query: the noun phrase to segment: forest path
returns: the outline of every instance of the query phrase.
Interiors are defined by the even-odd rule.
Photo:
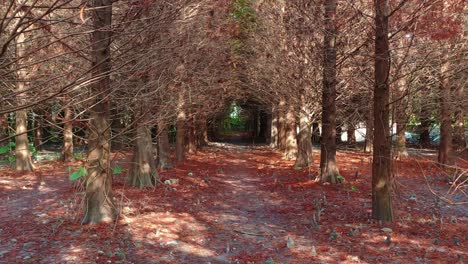
[[[411,160],[400,161],[397,167],[401,184],[395,203],[398,220],[391,224],[379,224],[368,219],[370,208],[370,157],[358,151],[338,151],[339,172],[347,179],[343,185],[321,185],[312,180],[317,172],[318,152],[314,150],[314,168],[298,170],[292,169],[293,162],[283,160],[280,153],[265,146],[234,145],[219,143],[210,145],[169,170],[159,172],[164,184],[141,190],[126,185],[126,172],[130,171],[131,152],[121,152],[114,155],[112,166],[122,166],[123,174],[115,175],[113,184],[114,196],[120,215],[113,225],[84,226],[80,225],[82,195],[68,179],[66,170],[69,165],[79,166],[81,162],[66,164],[55,162],[40,163],[35,173],[23,174],[3,169],[0,174],[0,198],[4,201],[0,206],[0,263],[230,263],[234,264],[255,263],[391,263],[414,262],[455,263],[460,259],[468,258],[465,248],[467,243],[466,226],[468,222],[466,206],[434,205],[434,196],[428,192],[418,164]],[[431,162],[421,159],[427,175],[431,175],[434,188],[444,189],[448,186]],[[391,228],[391,245],[387,243],[386,233],[381,228]],[[441,216],[445,224],[438,224]]]

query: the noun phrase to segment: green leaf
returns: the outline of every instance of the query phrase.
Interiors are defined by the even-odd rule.
[[[79,169],[79,170],[72,172],[69,177],[71,181],[74,181],[84,176],[86,176],[87,172],[85,167],[81,166]]]
[[[0,148],[0,154],[4,154],[9,152],[10,151],[10,147],[7,145],[8,146],[4,146]]]
[[[12,141],[13,142],[9,142],[8,146],[11,147],[15,147],[16,145],[16,143]]]
[[[30,145],[29,148],[30,152],[34,154],[35,152],[36,154],[37,150],[34,146]]]
[[[117,166],[116,165],[113,169],[113,175],[115,175],[122,174],[123,170],[121,167]]]
[[[16,160],[15,156],[9,156],[8,159],[10,163],[17,161]]]
[[[191,172],[189,172],[188,175],[189,177],[193,177],[193,173]]]
[[[352,191],[356,191],[359,189],[357,187],[353,185],[352,187],[351,185],[351,189]]]

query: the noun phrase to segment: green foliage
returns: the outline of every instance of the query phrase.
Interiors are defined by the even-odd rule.
[[[123,170],[121,167],[116,165],[113,169],[113,175],[117,175],[122,174]]]
[[[345,181],[345,178],[341,175],[339,175],[336,177],[339,182],[341,183]]]
[[[235,20],[236,20],[242,23],[255,23],[256,17],[255,11],[252,6],[253,2],[252,0],[236,0],[234,1],[233,2],[233,7],[232,14]]]
[[[7,158],[10,163],[12,163],[16,161],[15,153],[14,152],[16,145],[16,143],[14,142],[9,142],[8,144],[0,148],[0,155],[6,154],[8,155]],[[34,157],[37,153],[37,150],[31,143],[29,146],[29,150]]]
[[[84,154],[82,153],[74,153],[74,158],[77,159],[83,159],[84,158]]]
[[[81,165],[77,171],[74,171],[70,174],[69,179],[72,181],[78,180],[78,179],[87,175],[87,171],[85,167]],[[70,167],[66,169],[70,171]]]
[[[351,188],[352,191],[357,191],[358,189],[356,186],[352,185]]]

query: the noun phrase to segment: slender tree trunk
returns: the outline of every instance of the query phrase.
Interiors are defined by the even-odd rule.
[[[342,143],[342,134],[343,130],[341,125],[338,125],[336,128],[336,144],[338,144]]]
[[[72,161],[74,158],[73,147],[73,124],[72,122],[74,118],[73,109],[69,106],[67,106],[64,110],[64,120],[63,141],[62,157],[62,161],[67,162]]]
[[[394,100],[396,101],[394,105],[395,109],[395,119],[397,132],[396,137],[396,157],[407,157],[408,153],[406,147],[406,136],[405,134],[408,120],[406,110],[408,106],[407,89],[407,81],[406,76],[401,76],[399,80],[396,83],[394,95]],[[400,75],[404,75],[404,62],[406,55],[403,48],[406,44],[403,37],[400,43],[401,46],[396,53],[396,57],[401,68]]]
[[[370,108],[366,113],[366,121],[365,119],[366,127],[366,132],[365,139],[364,152],[369,153],[371,153],[373,149],[373,144],[374,138],[373,140],[374,130],[374,123],[373,110],[373,106],[368,107]]]
[[[170,151],[169,136],[167,124],[162,121],[158,123],[159,134],[158,136],[159,158],[159,167],[163,169],[168,169],[172,168],[172,164],[170,158]]]
[[[1,145],[6,144],[7,141],[6,140],[9,136],[8,127],[9,129],[8,114],[2,114],[4,115],[0,115],[0,143]]]
[[[16,138],[15,136],[16,144],[15,154],[16,160],[15,169],[18,171],[32,171],[34,167],[32,163],[31,154],[29,148],[27,129],[28,120],[27,119],[27,109],[16,111]],[[17,98],[18,104],[26,104],[25,94],[26,86],[26,81],[28,73],[26,69],[22,67],[24,65],[19,65],[19,69],[17,72],[17,93],[18,91]],[[16,48],[17,46],[17,57],[20,62],[24,60],[23,56],[25,55],[25,37],[24,33],[18,34]]]
[[[192,117],[189,122],[188,133],[188,153],[193,154],[195,154],[197,151],[197,145],[196,140],[197,138],[195,126],[195,122]]]
[[[313,166],[313,157],[311,135],[312,137],[311,130],[311,126],[309,117],[306,111],[299,111],[299,132],[297,138],[298,152],[296,161],[295,166],[297,168],[307,168]],[[301,99],[303,106],[305,103],[305,97],[301,95]]]
[[[110,172],[110,141],[111,137],[110,120],[110,100],[108,96],[110,92],[110,73],[111,69],[110,50],[111,36],[112,4],[112,0],[94,0],[90,9],[92,13],[93,27],[91,48],[92,68],[92,78],[96,80],[91,87],[91,91],[96,96],[95,103],[90,110],[89,133],[88,145],[89,149],[87,167],[85,199],[85,215],[82,222],[85,224],[95,224],[103,222],[111,222],[116,216],[116,212],[113,200],[112,191],[112,178]]]
[[[293,160],[297,158],[297,128],[295,112],[294,106],[290,105],[289,106],[286,113],[286,148],[284,154],[285,159],[289,160]]]
[[[350,145],[355,145],[356,143],[355,131],[355,127],[354,124],[350,123],[349,123],[347,127],[347,143]]]
[[[273,119],[272,113],[268,113],[266,116],[265,133],[265,142],[267,145],[271,145],[272,141],[272,117]]]
[[[321,137],[320,132],[320,130],[319,123],[315,122],[313,123],[312,124],[312,142],[315,144],[319,144],[321,142],[320,137]]]
[[[44,129],[42,111],[39,111],[38,114],[35,115],[34,120],[34,145],[37,151],[39,151],[43,149],[43,136]]]
[[[374,107],[374,132],[372,174],[372,214],[374,219],[385,221],[393,221],[392,194],[391,159],[391,144],[389,118],[389,102],[390,92],[388,80],[390,69],[390,55],[388,33],[388,0],[375,0],[375,22],[376,26],[375,37],[375,66]]]
[[[421,107],[420,116],[419,114],[420,125],[418,129],[420,136],[419,144],[423,147],[429,147],[431,144],[430,133],[430,129],[433,123],[431,120],[431,109],[429,103],[425,102],[427,103],[422,103]],[[428,95],[424,92],[422,95],[423,97],[427,97]]]
[[[152,187],[156,184],[159,177],[156,169],[156,165],[153,156],[153,147],[150,130],[145,123],[147,121],[144,117],[142,121],[141,119],[136,125],[137,126],[136,131],[137,133],[135,141],[135,149],[132,168],[128,179],[128,183],[133,186],[141,189],[147,187]]]
[[[278,114],[278,110],[275,108],[272,109],[271,129],[271,133],[270,146],[273,148],[278,148],[278,119],[279,115]]]
[[[465,128],[464,124],[465,119],[464,114],[464,104],[466,96],[464,93],[464,87],[463,85],[459,85],[456,90],[455,92],[457,100],[457,102],[455,114],[454,137],[454,145],[456,150],[461,151],[466,151],[467,145],[467,143],[465,137]]]
[[[177,128],[176,141],[175,146],[176,144],[176,161],[179,162],[185,160],[186,154],[185,141],[186,127],[185,129],[186,122],[185,101],[184,94],[182,91],[179,95],[178,102],[178,112],[176,124]]]
[[[439,86],[440,88],[440,124],[441,122],[440,131],[440,139],[438,155],[438,161],[440,164],[449,165],[453,164],[452,149],[452,123],[451,96],[451,92],[450,81],[448,77],[450,68],[450,62],[448,56],[445,58],[445,62],[441,65],[440,80]]]
[[[285,116],[286,112],[285,113],[286,102],[283,100],[281,100],[278,107],[278,146],[279,150],[284,151],[286,150],[287,141],[286,134],[286,120]]]
[[[336,83],[336,49],[335,44],[337,35],[336,20],[335,22],[336,16],[337,0],[325,0],[324,3],[325,12],[324,23],[325,28],[324,37],[323,79],[322,100],[322,130],[321,145],[320,174],[319,182],[327,182],[335,184],[340,180],[336,177],[340,174],[336,162]]]

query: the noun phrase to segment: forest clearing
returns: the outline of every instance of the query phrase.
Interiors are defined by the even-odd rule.
[[[0,199],[0,263],[230,263],[235,264],[346,263],[465,263],[468,258],[467,240],[468,208],[468,138],[467,97],[468,6],[464,0],[140,0],[0,0]]]

